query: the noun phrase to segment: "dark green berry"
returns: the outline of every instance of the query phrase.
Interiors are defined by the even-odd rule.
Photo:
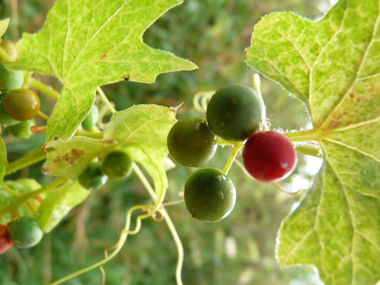
[[[265,116],[265,108],[261,96],[255,92],[252,88],[240,85],[228,85],[218,90],[212,97],[207,107],[207,121],[211,130],[217,135],[226,140],[233,141],[243,141],[251,136],[255,132],[259,130],[263,119]]]
[[[29,120],[35,117],[38,112],[40,108],[40,101],[38,96],[31,90],[24,88],[18,88],[20,89],[15,89],[8,93],[4,101],[5,112],[6,111],[8,115],[15,119],[20,121],[24,121]]]
[[[8,224],[9,228],[9,236],[14,245],[19,248],[28,248],[32,247],[36,245],[40,242],[44,235],[42,229],[41,225],[38,219],[30,216],[25,216],[18,219]]]
[[[101,169],[103,173],[109,177],[111,179],[115,180],[124,178],[130,175],[132,171],[132,161],[131,159],[125,152],[121,151],[114,151],[107,154],[102,161],[101,165]]]
[[[82,127],[87,130],[89,130],[94,126],[95,126],[99,118],[99,111],[96,105],[93,105],[91,109],[89,114],[82,123]]]
[[[31,120],[23,121],[22,121],[17,124],[12,126],[8,126],[8,129],[11,134],[15,137],[19,138],[20,139],[26,139],[30,138],[33,134],[31,130],[31,127],[36,126],[36,124],[35,119],[29,119]]]
[[[197,117],[189,117],[179,121],[173,126],[168,135],[167,142],[168,149],[171,155],[178,163],[186,166],[195,167],[201,166],[210,160],[214,155],[217,148],[216,139],[216,135],[212,133],[207,123],[204,119]]]
[[[89,190],[96,190],[98,189],[105,184],[107,180],[107,176],[102,173],[100,163],[96,162],[90,162],[85,170],[79,175],[78,180],[81,185],[85,188]]]
[[[21,87],[23,83],[24,79],[24,75],[22,71],[14,71],[6,69],[3,65],[4,64],[0,64],[0,88],[1,94],[6,94],[13,90]]]
[[[187,179],[185,183],[184,198],[187,209],[192,215],[195,218],[201,221],[212,222],[218,221],[228,216],[233,209],[236,201],[236,192],[235,187],[230,178],[221,171],[217,169],[201,169],[192,173]]]

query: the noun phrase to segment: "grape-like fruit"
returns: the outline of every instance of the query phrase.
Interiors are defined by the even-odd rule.
[[[78,180],[81,185],[85,188],[89,190],[96,190],[98,189],[105,184],[108,178],[103,173],[101,170],[101,164],[97,162],[90,162],[85,170],[79,175]]]
[[[206,115],[208,124],[211,130],[217,135],[226,140],[233,141],[243,141],[248,138],[259,129],[265,115],[265,108],[261,97],[253,89],[246,86],[238,85],[228,85],[218,90],[212,97],[209,103],[208,103]]]
[[[6,113],[4,106],[4,100],[6,96],[7,95],[0,95],[0,123],[5,126],[12,126],[17,124],[21,122],[19,121],[14,119]]]
[[[255,134],[246,141],[243,153],[243,159],[246,170],[256,179],[265,182],[271,182],[286,178],[294,169],[296,164],[297,158],[296,153],[292,144],[286,136],[280,133],[272,131],[260,132]]]
[[[32,247],[36,245],[40,242],[43,237],[43,233],[41,225],[38,219],[31,216],[25,216],[13,221],[8,224],[9,228],[9,235],[11,240],[16,247],[21,248],[28,248]]]
[[[227,176],[221,171],[217,169],[201,169],[192,173],[187,179],[185,183],[184,198],[187,209],[191,213],[193,217],[201,221],[210,222],[218,221],[228,216],[235,206],[236,198],[236,190],[234,185],[228,176]]]
[[[1,94],[6,94],[13,90],[22,86],[24,79],[24,75],[22,71],[14,71],[6,69],[1,63],[0,65],[0,88]]]
[[[0,225],[0,254],[2,254],[9,250],[13,243],[10,238],[9,235],[9,227],[5,225]]]
[[[15,89],[8,93],[4,101],[5,110],[8,114],[10,116],[15,119],[20,121],[24,121],[29,120],[35,117],[38,112],[40,108],[40,101],[38,96],[31,90],[24,88],[18,88],[20,89]]]
[[[89,114],[82,123],[82,127],[87,130],[90,130],[97,122],[99,118],[99,111],[96,105],[93,105],[91,109]]]
[[[101,165],[101,169],[103,173],[109,177],[111,179],[116,180],[124,178],[130,175],[132,171],[132,161],[130,157],[125,152],[121,151],[114,151],[107,154],[102,161]]]
[[[11,134],[15,137],[19,138],[20,139],[26,139],[30,138],[33,134],[32,130],[31,132],[31,127],[36,126],[36,124],[35,119],[29,119],[31,120],[23,121],[22,121],[17,124],[12,126],[8,126],[8,129]]]
[[[191,167],[197,167],[209,161],[214,155],[217,148],[216,139],[216,135],[212,133],[207,123],[204,119],[197,117],[190,117],[178,121],[171,129],[167,138],[167,145],[171,155],[179,164]]]

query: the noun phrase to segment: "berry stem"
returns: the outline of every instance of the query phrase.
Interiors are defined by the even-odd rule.
[[[31,78],[30,85],[30,87],[37,89],[37,90],[42,92],[52,98],[58,101],[59,93],[50,87],[41,82],[34,78]]]
[[[41,111],[39,110],[37,114],[42,118],[46,120],[47,122],[49,120],[49,116],[45,114]]]
[[[1,210],[0,211],[0,217],[7,213],[11,213],[15,211],[25,202],[29,199],[52,189],[60,185],[68,180],[70,178],[65,177],[61,177],[57,179],[44,186],[37,190],[28,193],[20,197],[14,202]]]
[[[108,107],[112,112],[113,113],[115,114],[116,112],[115,108],[113,106],[104,93],[100,87],[99,87],[96,89],[98,93],[103,101]]]
[[[83,130],[78,129],[75,134],[77,136],[81,136],[97,139],[102,139],[103,137],[103,133],[101,132],[91,132]]]
[[[0,47],[0,60],[4,62],[10,62],[14,61],[2,47]]]
[[[226,175],[228,175],[228,173],[238,153],[244,145],[240,142],[235,144],[233,149],[227,162],[223,170],[223,173]]]

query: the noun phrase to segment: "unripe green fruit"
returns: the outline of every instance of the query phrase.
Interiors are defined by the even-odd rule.
[[[102,161],[101,165],[101,169],[103,173],[109,177],[111,179],[116,180],[124,178],[130,175],[132,171],[132,161],[131,159],[125,152],[121,151],[115,151],[107,154]]]
[[[179,164],[191,167],[197,167],[202,165],[209,161],[214,155],[217,148],[216,139],[217,137],[212,133],[204,119],[197,117],[189,117],[179,121],[173,126],[168,135],[167,142],[168,149],[171,155]]]
[[[7,40],[3,40],[0,45],[7,53],[12,60],[15,60],[17,56],[17,49],[15,43],[14,43],[11,41]],[[18,88],[17,86],[16,88]]]
[[[20,121],[24,121],[29,120],[35,117],[38,112],[40,108],[40,101],[38,96],[31,90],[24,88],[18,88],[20,89],[15,89],[8,93],[4,101],[5,112],[6,111],[8,115],[15,119]]]
[[[246,86],[238,85],[228,85],[218,90],[212,97],[207,107],[207,121],[210,128],[215,134],[226,140],[233,141],[243,141],[251,136],[255,132],[260,129],[260,126],[265,116],[265,108],[261,96],[254,91],[253,89]]]
[[[98,189],[105,184],[107,180],[107,176],[102,173],[100,163],[96,162],[90,162],[85,170],[79,175],[78,180],[81,185],[85,188],[89,190],[96,190]]]
[[[25,216],[18,219],[8,224],[9,228],[9,236],[14,245],[19,248],[28,248],[32,247],[36,245],[40,242],[44,235],[42,229],[40,222],[36,218],[29,216]]]
[[[22,121],[17,124],[12,126],[8,126],[8,129],[11,134],[15,137],[19,138],[20,139],[29,139],[33,134],[31,130],[31,127],[36,125],[35,119],[30,119],[32,120]]]
[[[24,75],[22,71],[14,71],[6,69],[3,65],[4,64],[0,64],[0,88],[1,94],[6,94],[13,90],[21,87],[23,83],[24,79]]]
[[[99,111],[96,105],[93,105],[91,109],[89,114],[82,123],[82,127],[87,130],[89,130],[94,126],[95,126],[99,118]]]
[[[228,176],[227,176],[221,171],[217,169],[201,169],[192,173],[187,179],[185,183],[184,198],[187,209],[191,213],[193,217],[201,221],[212,222],[218,221],[228,216],[235,206],[236,198],[236,190],[234,185]]]

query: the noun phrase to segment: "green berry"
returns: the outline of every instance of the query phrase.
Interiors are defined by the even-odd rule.
[[[4,105],[4,100],[6,96],[7,95],[0,95],[0,123],[5,126],[12,126],[17,124],[21,122],[19,121],[14,119],[6,113]]]
[[[115,180],[124,178],[130,175],[132,171],[132,161],[131,159],[125,152],[121,151],[115,151],[107,154],[102,161],[101,165],[101,169],[103,173],[109,177],[111,179]]]
[[[4,105],[6,113],[13,118],[20,121],[24,121],[29,120],[35,117],[38,112],[40,108],[40,101],[38,96],[31,90],[24,88],[18,88],[20,89],[15,89],[8,93],[4,101]]]
[[[89,130],[94,126],[95,126],[99,118],[99,111],[96,105],[93,105],[91,109],[89,114],[82,123],[82,127],[87,130]]]
[[[29,139],[33,134],[31,130],[31,127],[36,125],[35,119],[29,119],[31,120],[23,121],[22,121],[17,124],[12,126],[8,126],[8,129],[11,134],[15,137],[19,138],[20,139]]]
[[[1,94],[6,94],[13,90],[22,86],[24,79],[24,75],[22,71],[14,71],[6,69],[1,63],[0,65],[0,88]]]
[[[209,161],[214,155],[217,148],[216,139],[217,137],[212,132],[208,126],[207,122],[203,119],[198,117],[189,117],[191,118],[186,118],[179,121],[171,128],[167,138],[167,143],[168,149],[171,155],[179,164],[191,167],[197,167],[202,165]]]
[[[43,233],[42,228],[40,222],[36,218],[29,216],[25,216],[18,219],[8,224],[9,228],[9,236],[14,245],[19,248],[28,248],[32,247],[36,245],[40,242],[43,237]]]
[[[11,41],[7,40],[3,40],[0,45],[7,53],[12,60],[16,60],[17,54],[17,49],[15,43],[14,43]],[[16,88],[18,88],[17,86]]]
[[[265,115],[265,108],[261,96],[255,92],[252,88],[240,85],[228,85],[218,90],[212,97],[207,107],[207,121],[212,131],[217,135],[226,140],[233,141],[243,141],[251,136],[255,132],[260,129],[260,126]]]
[[[192,215],[195,218],[201,221],[212,222],[218,221],[228,216],[233,209],[236,201],[236,190],[234,185],[228,176],[227,176],[221,171],[217,169],[201,169],[192,173],[187,179],[185,183],[184,198],[187,209]]]
[[[90,162],[85,170],[79,175],[78,180],[81,185],[85,188],[89,190],[96,190],[98,189],[105,184],[107,180],[107,176],[102,173],[100,163],[96,162]]]

